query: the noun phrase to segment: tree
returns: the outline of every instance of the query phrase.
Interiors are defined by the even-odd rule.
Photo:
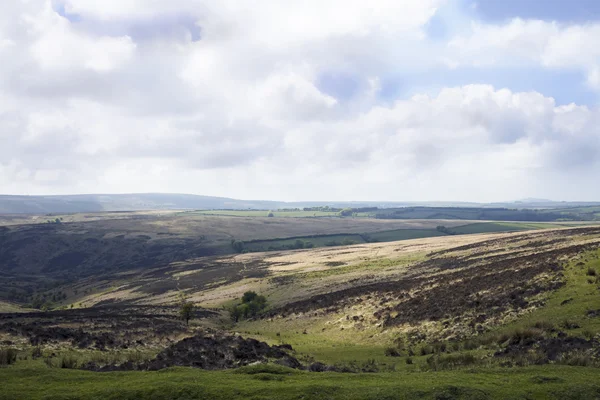
[[[236,240],[232,240],[232,247],[236,252],[241,253],[244,251],[245,245],[243,241]]]
[[[274,213],[271,211],[270,210],[267,216],[270,217],[274,217]]]
[[[244,293],[242,299],[242,303],[248,303],[252,301],[258,296],[256,292],[252,291],[248,291]]]
[[[339,213],[340,216],[352,216],[353,214],[353,209],[351,208],[346,208],[342,210]]]
[[[235,306],[231,308],[230,313],[231,317],[234,322],[238,322],[241,317],[243,316],[243,312],[242,307],[238,306]]]
[[[237,305],[231,308],[230,313],[231,318],[234,322],[238,322],[241,318],[245,318],[254,317],[261,311],[266,307],[267,301],[266,297],[258,294],[253,291],[248,291],[243,294],[242,299],[242,304]]]
[[[193,316],[194,304],[190,302],[185,302],[181,304],[181,305],[179,313],[183,320],[185,320],[187,326],[188,324],[189,326],[189,321],[192,317]]]

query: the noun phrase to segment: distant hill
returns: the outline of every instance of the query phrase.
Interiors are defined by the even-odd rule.
[[[30,196],[0,195],[0,213],[11,214],[28,213],[32,214],[43,213],[64,213],[87,212],[152,210],[161,209],[260,209],[276,208],[281,202],[263,201],[249,201],[218,197],[182,194],[170,194],[149,193],[145,194],[102,194],[80,195]]]
[[[321,206],[358,208],[363,207],[393,208],[422,206],[427,207],[508,208],[529,209],[541,209],[600,206],[600,202],[563,202],[535,199],[529,199],[512,202],[484,203],[444,201],[405,202],[383,201],[315,201],[291,202],[260,200],[242,200],[230,198],[184,194],[144,193],[140,194],[104,194],[29,196],[17,195],[0,195],[0,214],[28,214],[124,211],[188,209],[253,209],[266,210],[284,208],[297,208]]]

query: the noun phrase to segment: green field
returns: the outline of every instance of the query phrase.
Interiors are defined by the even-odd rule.
[[[181,213],[183,215],[197,214],[202,215],[227,216],[250,217],[267,217],[272,212],[273,217],[282,218],[287,218],[292,217],[292,218],[315,217],[334,217],[339,216],[339,212],[309,211],[291,211],[271,210],[273,211],[265,210],[208,210],[204,211],[196,211]]]
[[[573,224],[563,223],[539,223],[517,222],[484,222],[478,223],[469,224],[452,228],[452,232],[460,234],[494,233],[495,232],[520,231],[529,230],[559,228],[573,226]]]
[[[402,372],[346,374],[326,372],[322,373],[303,372],[281,367],[246,367],[239,370],[213,372],[187,368],[176,368],[155,372],[133,372],[99,373],[48,368],[40,362],[28,362],[13,367],[0,369],[0,398],[5,400],[30,399],[60,400],[75,399],[151,399],[155,400],[200,399],[214,400],[223,399],[370,399],[375,400],[394,399],[595,399],[600,395],[600,374],[598,369],[562,366],[509,369],[493,369],[434,372]]]
[[[306,236],[268,240],[245,241],[245,250],[251,252],[271,251],[276,250],[324,247],[376,242],[389,242],[424,238],[431,237],[447,236],[448,234],[435,229],[412,229],[408,228],[362,234],[343,234]],[[450,234],[475,234],[533,230],[542,229],[562,228],[576,225],[572,223],[546,223],[524,222],[482,222],[457,226],[449,229]],[[297,241],[303,242],[300,246]]]

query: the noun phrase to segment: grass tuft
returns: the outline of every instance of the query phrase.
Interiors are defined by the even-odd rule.
[[[7,366],[15,363],[17,359],[18,352],[16,349],[10,348],[3,348],[5,349],[0,349],[0,366]]]

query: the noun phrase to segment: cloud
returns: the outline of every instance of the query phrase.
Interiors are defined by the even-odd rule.
[[[0,21],[0,89],[0,186],[8,193],[127,192],[145,191],[186,192],[249,198],[296,199],[434,199],[499,200],[531,196],[562,198],[565,175],[583,183],[573,196],[587,198],[599,195],[598,189],[583,184],[599,172],[599,110],[588,105],[560,104],[542,92],[519,91],[482,84],[453,84],[448,87],[399,93],[397,97],[382,99],[387,79],[400,73],[408,83],[411,74],[467,65],[489,68],[502,64],[518,68],[525,64],[548,68],[576,68],[586,72],[589,85],[598,85],[597,51],[587,42],[596,36],[595,26],[567,27],[550,22],[514,20],[502,25],[475,24],[466,32],[427,39],[428,23],[444,1],[384,1],[371,8],[358,1],[310,1],[289,5],[277,1],[237,2],[109,0],[13,1]],[[334,90],[325,91],[327,78],[342,76]]]
[[[595,89],[599,88],[600,49],[595,45],[600,39],[600,24],[594,23],[583,25],[566,25],[551,21],[533,20],[525,20],[516,18],[502,24],[491,24],[473,23],[469,32],[455,37],[447,44],[448,62],[455,66],[468,64],[481,67],[497,65],[505,65],[520,66],[533,63],[544,67],[556,69],[564,68],[582,70],[587,76],[587,82]]]

